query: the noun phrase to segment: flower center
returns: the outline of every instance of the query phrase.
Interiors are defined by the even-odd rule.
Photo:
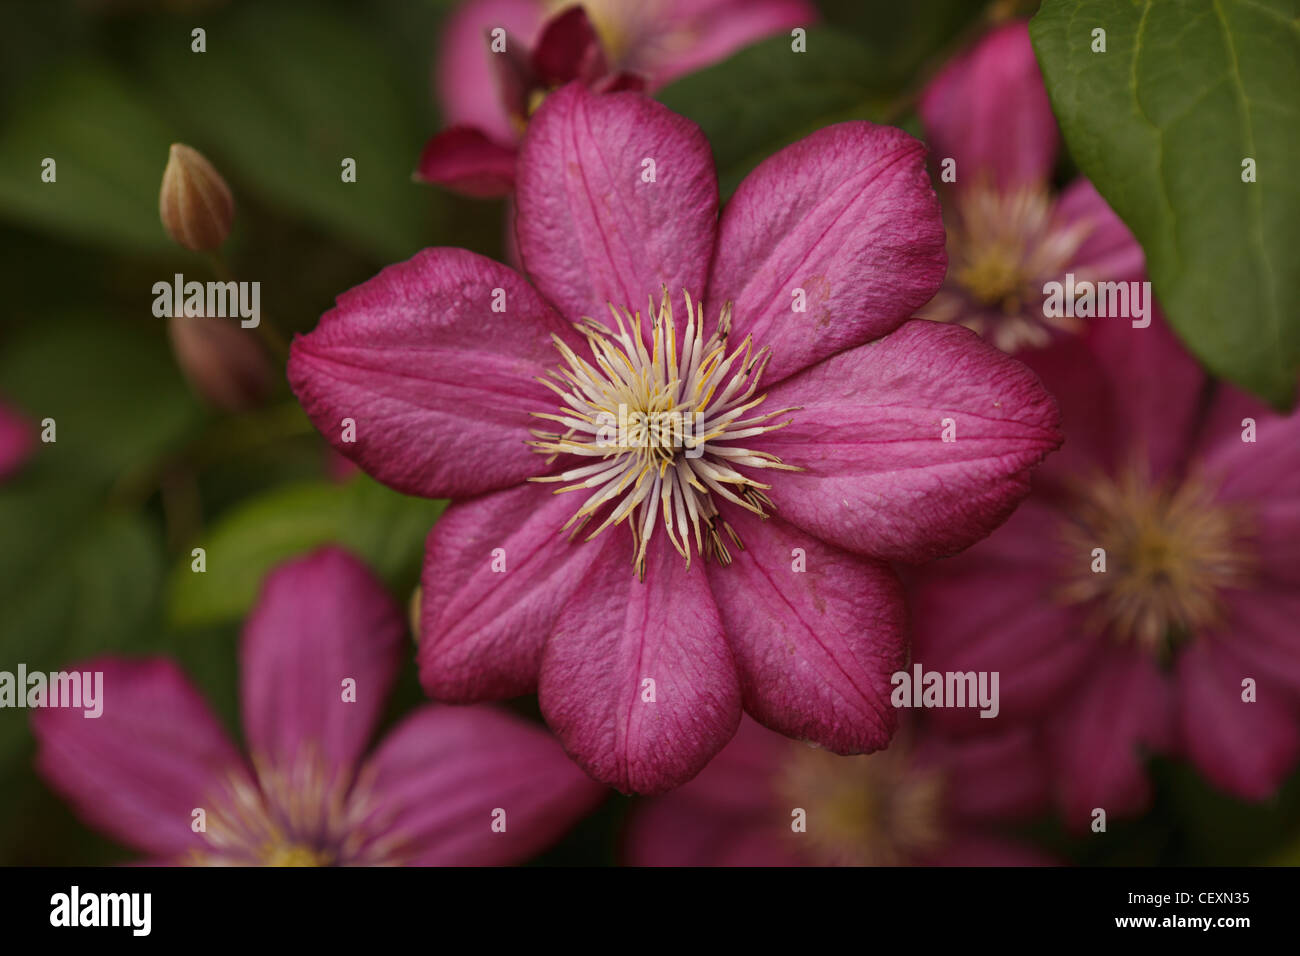
[[[1010,352],[1025,346],[1041,347],[1049,341],[1046,323],[1071,331],[1079,328],[1078,319],[1046,317],[1040,307],[1043,283],[1061,277],[1092,227],[1085,223],[1065,226],[1056,218],[1054,202],[1044,185],[1002,191],[989,184],[976,184],[960,192],[949,206],[947,248],[951,267],[945,286],[922,311],[922,317],[940,321],[958,321],[988,338],[1002,350]]]
[[[944,786],[939,772],[917,767],[904,740],[896,740],[888,750],[865,756],[844,757],[806,745],[796,745],[776,783],[777,796],[792,809],[797,807],[806,809],[806,840],[812,857],[823,863],[860,866],[882,866],[906,864],[938,848],[944,840],[942,821]]]
[[[317,867],[328,866],[332,862],[330,856],[315,849],[308,847],[290,844],[285,844],[271,848],[264,858],[264,865],[270,867]]]
[[[592,492],[566,525],[576,535],[600,509],[609,506],[605,519],[586,537],[590,540],[612,525],[628,521],[634,537],[634,565],[643,579],[647,546],[661,515],[667,538],[690,566],[692,532],[697,552],[726,566],[731,559],[723,534],[743,548],[734,530],[719,514],[715,496],[764,518],[773,505],[764,492],[771,488],[740,470],[795,469],[775,456],[734,444],[788,425],[768,421],[794,408],[749,415],[766,397],[755,393],[771,352],[766,347],[755,351],[750,336],[729,352],[731,303],[724,305],[714,333],[705,339],[703,306],[684,293],[687,321],[680,339],[666,288],[660,306],[648,305],[651,326],[648,346],[640,315],[610,304],[615,330],[587,317],[575,325],[586,338],[593,359],[589,363],[555,336],[564,364],[541,380],[563,403],[558,414],[534,413],[564,427],[564,432],[533,431],[532,448],[547,456],[570,455],[594,461],[535,481],[568,483],[555,493],[584,490]]]
[[[207,850],[193,851],[185,862],[200,865],[244,865],[298,867],[354,864],[379,865],[400,861],[405,848],[400,834],[388,833],[379,820],[370,817],[373,809],[366,780],[354,781],[351,773],[331,771],[316,747],[307,747],[293,760],[282,766],[254,757],[255,783],[242,773],[232,774],[217,791],[208,795],[205,801]]]
[[[1221,591],[1246,586],[1251,569],[1244,514],[1215,501],[1212,487],[1193,477],[1175,488],[1151,483],[1141,468],[1129,467],[1116,480],[1100,477],[1080,489],[1071,522],[1063,528],[1070,570],[1058,597],[1068,604],[1090,604],[1092,625],[1109,631],[1120,641],[1130,642],[1164,659],[1195,632],[1222,622]]]

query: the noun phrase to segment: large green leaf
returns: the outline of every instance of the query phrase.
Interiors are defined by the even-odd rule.
[[[164,121],[141,102],[136,90],[104,64],[86,62],[36,78],[18,100],[17,111],[0,136],[0,216],[61,236],[138,249],[166,249],[170,244],[158,217],[158,191],[172,133]],[[44,159],[55,159],[56,180],[50,184],[41,180]]]
[[[877,61],[865,46],[848,36],[825,30],[812,30],[807,35],[807,52],[793,53],[790,36],[777,36],[742,50],[725,61],[685,77],[664,88],[657,96],[665,105],[700,124],[711,143],[718,166],[720,190],[725,198],[752,168],[772,153],[824,126],[849,119],[879,119],[889,99],[873,66]]]
[[[206,572],[194,572],[188,555],[173,571],[170,590],[170,618],[177,626],[190,627],[240,619],[254,603],[266,573],[275,565],[326,543],[338,543],[358,554],[398,592],[409,591],[417,580],[424,540],[446,503],[399,495],[363,476],[345,485],[322,482],[304,482],[276,489],[243,503],[217,523],[209,535],[196,545],[205,549]]]
[[[1300,284],[1300,190],[1293,169],[1300,146],[1300,5],[1295,0],[1045,0],[1030,30],[1058,120],[1074,159],[1143,244],[1155,293],[1181,337],[1211,371],[1239,383],[1281,408],[1292,404],[1300,360],[1300,311],[1294,295]],[[1094,29],[1105,29],[1107,52],[1092,52]],[[1255,160],[1257,182],[1242,182],[1245,159]]]

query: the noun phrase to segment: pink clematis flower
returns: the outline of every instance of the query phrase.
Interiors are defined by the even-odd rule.
[[[598,92],[659,87],[675,78],[708,65],[768,35],[815,22],[816,10],[804,0],[584,0],[469,0],[451,16],[442,34],[436,84],[448,128],[434,136],[423,150],[416,176],[473,197],[505,196],[514,189],[516,148],[531,115],[548,92],[576,79]],[[492,30],[504,30],[504,49],[492,49]]]
[[[1162,322],[1138,330],[1122,319],[1097,319],[1084,339],[1062,341],[1027,358],[1060,400],[1068,443],[1035,478],[1035,491],[1005,526],[976,548],[918,572],[914,656],[929,669],[1001,671],[1001,719],[1043,728],[1061,803],[1069,824],[1085,827],[1098,806],[1113,815],[1139,810],[1149,799],[1143,756],[1160,752],[1187,757],[1215,784],[1242,798],[1266,799],[1294,764],[1300,744],[1300,637],[1300,416],[1280,417],[1228,385],[1212,385]],[[936,710],[936,719],[962,730],[962,714]]]
[[[626,835],[624,853],[628,864],[649,866],[926,865],[967,866],[1051,865],[1053,859],[996,833],[994,826],[1022,820],[1046,806],[1047,789],[1032,733],[1020,730],[959,743],[910,726],[901,731],[888,750],[868,756],[842,757],[774,734],[746,720],[735,738],[700,776],[672,793],[655,799],[634,815]]]
[[[13,476],[31,456],[35,446],[36,436],[32,424],[23,414],[0,402],[0,480],[5,480]]]
[[[1029,471],[1059,443],[1056,407],[1032,373],[964,328],[907,319],[937,289],[944,271],[943,231],[920,144],[899,130],[859,122],[827,127],[766,160],[742,183],[720,219],[711,150],[697,126],[638,93],[595,95],[573,83],[550,96],[531,122],[520,156],[517,222],[521,255],[536,288],[505,266],[460,249],[429,249],[343,295],[314,332],[293,342],[288,373],[294,391],[321,432],[372,476],[407,494],[457,498],[429,536],[423,578],[421,680],[434,698],[464,702],[539,692],[543,714],[573,757],[597,779],[629,792],[666,790],[695,775],[735,732],[743,708],[769,727],[846,754],[879,749],[895,729],[888,678],[904,658],[904,612],[898,582],[886,560],[922,561],[962,549],[1002,522],[1027,490]]]
[[[1050,179],[1060,139],[1025,23],[1014,22],[995,29],[964,55],[952,61],[928,87],[920,100],[920,111],[936,161],[955,160],[955,182],[944,188],[950,268],[942,290],[920,315],[933,320],[962,322],[1008,352],[1047,345],[1057,333],[1081,331],[1084,321],[1072,316],[1045,316],[1043,285],[1072,272],[1076,281],[1134,281],[1142,276],[1145,258],[1137,241],[1087,180],[1079,177],[1059,197],[1052,194]]]
[[[38,772],[93,826],[164,864],[299,865],[472,865],[521,862],[561,834],[597,802],[602,791],[576,770],[545,731],[491,708],[454,708],[426,705],[407,716],[368,757],[362,759],[406,650],[403,616],[371,572],[344,551],[328,548],[283,566],[270,575],[243,635],[241,703],[251,760],[242,756],[191,683],[171,661],[104,658],[81,663],[74,670],[103,672],[102,716],[88,719],[80,709],[45,709],[34,712]],[[346,700],[344,682],[352,680],[355,696]]]

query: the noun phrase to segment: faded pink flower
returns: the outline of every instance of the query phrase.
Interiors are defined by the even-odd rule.
[[[746,719],[735,738],[700,775],[676,791],[653,800],[634,813],[626,835],[624,853],[627,863],[646,866],[929,865],[964,866],[1020,866],[1052,864],[1052,858],[998,834],[994,827],[1021,821],[1046,806],[1047,789],[1033,735],[1023,730],[958,742],[906,726],[886,751],[867,756],[842,757],[772,733]]]
[[[36,442],[36,432],[32,422],[27,419],[23,414],[9,406],[0,402],[0,481],[10,478],[23,466],[33,453]]]
[[[1186,756],[1215,784],[1242,798],[1261,799],[1270,796],[1297,759],[1300,703],[1300,446],[1300,416],[1280,417],[1230,386],[1211,383],[1160,320],[1140,330],[1121,319],[1097,319],[1084,338],[1063,341],[1026,357],[1060,400],[1068,442],[1035,477],[1033,493],[1006,525],[977,548],[919,571],[915,592],[915,659],[934,671],[1000,671],[1002,720],[1039,724],[1045,733],[1059,797],[1069,824],[1084,828],[1096,806],[1113,815],[1140,809],[1150,797],[1143,758],[1152,752]],[[937,710],[934,718],[955,729],[984,722]]]
[[[464,250],[429,249],[343,295],[313,333],[294,341],[288,371],[292,387],[322,434],[371,475],[406,494],[457,498],[429,536],[423,577],[421,679],[433,697],[462,702],[539,692],[542,712],[571,755],[597,779],[629,792],[666,790],[695,775],[735,732],[743,708],[774,730],[848,754],[879,749],[895,729],[888,678],[904,658],[904,607],[890,560],[921,561],[962,549],[1002,522],[1027,490],[1029,470],[1059,443],[1056,406],[1029,371],[964,328],[907,319],[937,289],[944,271],[943,232],[920,143],[898,130],[860,122],[830,126],[772,156],[750,173],[718,220],[716,176],[708,144],[696,126],[639,93],[596,95],[573,83],[550,96],[531,122],[520,156],[517,219],[520,253],[536,288],[509,268]]]
[[[373,575],[348,553],[329,547],[271,573],[244,632],[241,652],[243,724],[252,759],[241,754],[191,683],[170,660],[95,659],[72,669],[103,672],[102,716],[88,719],[80,709],[44,709],[34,712],[38,772],[89,824],[164,864],[303,865],[459,865],[521,862],[556,838],[598,801],[601,790],[576,770],[545,731],[495,709],[424,706],[404,718],[367,758],[365,754],[406,650],[403,615]],[[493,813],[505,810],[505,832],[493,832]],[[194,832],[195,809],[204,810],[206,831]],[[346,680],[355,681],[354,701],[343,699]]]
[[[948,239],[949,274],[940,293],[921,312],[922,317],[965,324],[1008,352],[1045,346],[1056,331],[1079,332],[1084,321],[1071,316],[1045,317],[1043,285],[1073,272],[1077,281],[1130,281],[1143,277],[1144,255],[1134,237],[1087,180],[1079,177],[1058,197],[1052,194],[1050,179],[1060,139],[1025,23],[1013,22],[993,30],[970,51],[951,62],[925,90],[919,105],[935,161],[955,160],[956,182],[944,188]]]
[[[448,128],[434,136],[424,148],[416,176],[474,197],[507,195],[514,187],[516,151],[530,116],[548,92],[576,79],[598,92],[659,87],[677,77],[708,65],[770,34],[814,23],[818,14],[803,0],[586,0],[468,0],[450,17],[442,33],[435,81]],[[505,51],[492,52],[491,30],[505,30]]]

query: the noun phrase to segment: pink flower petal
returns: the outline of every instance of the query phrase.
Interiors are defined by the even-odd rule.
[[[527,430],[537,424],[533,411],[555,411],[553,394],[535,380],[559,360],[550,335],[571,332],[515,271],[465,249],[427,249],[340,296],[337,307],[324,315],[316,330],[294,340],[288,368],[289,380],[308,415],[331,444],[373,476],[400,491],[425,497],[466,496],[509,486],[545,470],[544,458],[526,447]],[[355,441],[348,441],[345,418],[355,423]],[[502,303],[505,311],[493,311],[494,302]]]
[[[1080,476],[1090,475],[1100,470],[1111,470],[1129,460],[1132,450],[1125,446],[1127,439],[1117,422],[1123,414],[1122,397],[1103,384],[1110,382],[1096,355],[1089,349],[1083,336],[1069,334],[1055,336],[1050,344],[1041,348],[1019,350],[1016,357],[1038,375],[1057,402],[1061,415],[1061,431],[1066,437],[1063,445],[1046,460],[1035,475],[1035,485],[1056,494],[1062,493]]]
[[[451,506],[432,529],[427,544],[421,597],[422,617],[419,658],[423,688],[435,699],[460,703],[521,696],[536,689],[543,645],[563,605],[586,581],[587,570],[602,551],[600,542],[572,541],[562,528],[582,502],[569,494],[553,494],[554,485],[528,484]]]
[[[986,179],[1003,188],[1042,182],[1050,176],[1058,146],[1058,132],[1025,22],[1014,22],[993,30],[968,52],[951,62],[926,88],[918,105],[937,159],[952,157],[957,160],[957,184],[961,187]]]
[[[973,543],[1004,521],[1029,489],[1029,471],[1061,442],[1056,405],[1030,370],[961,327],[915,320],[878,342],[834,356],[781,384],[767,396],[766,407],[798,407],[791,426],[764,436],[761,447],[805,471],[776,474],[770,494],[781,517],[828,542],[859,553],[903,561],[922,561],[952,553]],[[955,425],[955,441],[942,441],[946,419]]]
[[[1081,615],[1060,603],[1055,593],[1062,581],[1058,537],[1065,516],[1033,496],[1020,505],[1004,525],[962,555],[916,569],[909,588],[913,613],[913,660],[927,670],[949,672],[999,672],[999,721],[1013,722],[1041,717],[1056,707],[1097,648],[1098,640],[1083,633]],[[993,719],[980,717],[978,709],[947,708],[933,711],[932,719],[947,728],[986,733]]]
[[[1134,281],[1146,279],[1144,253],[1134,236],[1087,179],[1080,177],[1067,187],[1058,201],[1055,214],[1066,224],[1087,223],[1090,230],[1066,271],[1073,271],[1078,278],[1087,278],[1092,281]]]
[[[1178,714],[1183,746],[1191,760],[1212,783],[1246,800],[1264,800],[1274,795],[1300,755],[1300,711],[1293,696],[1272,679],[1272,675],[1246,662],[1224,640],[1201,640],[1186,648],[1177,660]],[[1243,701],[1243,678],[1253,678],[1256,683],[1256,699],[1252,702]]]
[[[901,587],[890,567],[831,547],[774,517],[764,521],[736,508],[727,517],[746,546],[728,567],[708,564],[710,584],[738,667],[746,710],[762,724],[786,736],[812,741],[839,754],[868,753],[888,745],[899,718],[890,701],[890,676],[905,664],[905,611]]]
[[[583,6],[573,6],[555,15],[543,25],[532,55],[532,67],[544,87],[558,86],[576,79],[589,85],[604,77],[609,69],[597,34]]]
[[[624,856],[627,863],[636,866],[785,866],[803,863],[797,843],[789,837],[789,810],[779,806],[774,791],[775,778],[794,747],[801,746],[745,718],[733,739],[699,775],[671,792],[644,803],[631,817],[625,839]]]
[[[728,301],[734,302],[733,338],[753,335],[756,346],[771,346],[772,357],[765,375],[769,385],[839,351],[871,341],[896,329],[939,290],[946,268],[945,235],[938,203],[925,169],[924,145],[898,129],[858,121],[824,128],[769,157],[745,178],[724,210],[708,298],[710,314]]]
[[[1113,474],[1138,462],[1149,469],[1154,479],[1180,474],[1187,461],[1189,443],[1200,414],[1206,377],[1169,328],[1158,308],[1148,328],[1134,328],[1130,319],[1095,318],[1082,336],[1063,336],[1048,348],[1026,351],[1018,355],[1047,384],[1061,409],[1062,430],[1068,438],[1063,448],[1046,462],[1036,480],[1058,489],[1100,471]]]
[[[1000,728],[968,739],[956,739],[928,733],[922,736],[917,751],[918,762],[942,768],[945,780],[946,810],[950,816],[966,823],[995,821],[1021,822],[1047,807],[1049,794],[1042,743],[1031,728],[1013,726],[1009,729]]]
[[[642,92],[646,89],[645,78],[638,74],[623,72],[608,75],[589,86],[593,92],[604,93],[625,92],[623,91]]]
[[[1300,630],[1295,625],[1300,619],[1300,583],[1294,581],[1282,583],[1277,580],[1289,574],[1292,578],[1300,578],[1300,562],[1291,554],[1288,564],[1274,563],[1268,549],[1257,552],[1259,563],[1255,571],[1256,576],[1248,589],[1225,594],[1225,622],[1216,629],[1211,638],[1229,643],[1241,663],[1249,668],[1242,676],[1258,677],[1264,674],[1278,685],[1280,689],[1300,702]],[[1300,549],[1300,531],[1293,522],[1290,529],[1289,551]]]
[[[1246,799],[1262,799],[1273,793],[1281,777],[1295,765],[1300,707],[1300,634],[1295,623],[1300,612],[1300,415],[1280,416],[1234,386],[1219,383],[1217,397],[1200,426],[1193,461],[1201,476],[1215,484],[1219,503],[1241,510],[1252,566],[1249,581],[1243,589],[1224,593],[1224,623],[1185,651],[1179,663],[1180,713],[1186,750],[1211,781]],[[1256,681],[1256,702],[1243,703],[1241,681],[1248,677]],[[1242,441],[1245,419],[1254,420],[1255,442]]]
[[[33,452],[36,441],[36,434],[32,422],[12,408],[0,403],[0,481],[15,474]]]
[[[1175,702],[1171,682],[1148,656],[1126,647],[1113,647],[1098,655],[1076,694],[1063,704],[1045,731],[1065,824],[1076,831],[1089,827],[1095,807],[1105,809],[1108,819],[1140,811],[1151,797],[1144,763],[1150,754],[1169,751],[1174,743],[1173,711]]]
[[[541,292],[571,320],[586,315],[603,321],[609,318],[607,303],[644,312],[651,295],[657,303],[665,285],[678,303],[683,288],[697,298],[702,294],[713,247],[717,204],[716,178],[710,147],[697,126],[638,93],[595,95],[572,83],[549,96],[532,119],[520,153],[517,182],[519,248],[525,266]],[[644,181],[650,171],[646,159],[654,162],[654,181]]]
[[[245,764],[226,732],[192,684],[171,661],[100,658],[78,663],[64,670],[102,672],[102,715],[96,719],[83,716],[83,709],[47,708],[32,711],[32,727],[38,746],[36,769],[45,781],[72,805],[80,817],[93,827],[145,853],[174,860],[189,850],[206,848],[202,835],[191,832],[192,810],[206,807],[230,774],[246,775]]]
[[[378,580],[360,561],[340,549],[329,547],[283,565],[269,575],[244,630],[241,648],[241,704],[246,738],[251,751],[277,765],[290,765],[303,748],[316,748],[330,766],[351,768],[364,750],[383,711],[406,648],[404,616]],[[354,700],[345,699],[344,684],[353,680]]]
[[[650,867],[780,867],[804,865],[805,861],[797,853],[799,846],[793,835],[784,838],[775,821],[778,812],[769,808],[765,816],[757,819],[739,818],[727,811],[678,797],[680,790],[664,796],[643,810],[629,832],[626,851],[628,865]]]
[[[810,27],[820,19],[815,9],[803,0],[675,0],[663,16],[666,25],[689,38],[689,42],[664,44],[662,51],[653,48],[638,55],[638,51],[632,51],[633,63],[640,62],[640,56],[654,61],[643,65],[650,70],[655,87],[724,59],[744,47],[776,33],[788,33],[794,26]]]
[[[1297,554],[1296,541],[1278,541],[1278,531],[1300,529],[1300,412],[1280,417],[1256,398],[1227,383],[1217,383],[1217,395],[1197,434],[1195,459],[1208,477],[1215,481],[1221,501],[1247,504],[1262,520],[1255,521],[1257,533],[1268,543],[1274,559]],[[1269,574],[1297,570],[1296,562],[1268,561],[1263,570]],[[1254,421],[1254,442],[1245,441],[1247,418]],[[1289,574],[1284,580],[1297,580]]]
[[[534,0],[470,0],[458,6],[443,28],[436,60],[436,84],[446,124],[476,127],[498,142],[509,143],[517,140],[517,134],[503,106],[493,65],[493,55],[489,46],[490,31],[499,27],[507,32],[507,50],[518,44],[520,53],[531,48],[542,19],[542,6]]]
[[[651,793],[672,789],[694,776],[733,736],[741,715],[741,694],[734,664],[703,569],[697,560],[689,570],[661,532],[651,540],[644,583],[632,573],[630,534],[606,532],[601,556],[593,564],[586,587],[574,595],[562,611],[543,653],[539,690],[542,712],[572,757],[594,778],[626,792]]]
[[[455,126],[434,135],[426,144],[422,152],[416,174],[418,178],[453,190],[469,197],[488,198],[509,195],[514,185],[516,149],[512,146],[502,146],[474,127]]]
[[[1121,459],[1114,464],[1123,465],[1134,459],[1148,463],[1153,479],[1164,478],[1184,467],[1195,423],[1201,412],[1200,394],[1207,378],[1157,311],[1147,328],[1134,328],[1130,320],[1111,318],[1093,319],[1087,334],[1087,345],[1100,364],[1100,373],[1086,391],[1060,396],[1067,436],[1076,420],[1099,417],[1098,395],[1105,392],[1113,402],[1114,414],[1104,420],[1117,435]]]
[[[369,817],[381,829],[384,846],[411,865],[441,866],[498,865],[524,862],[560,836],[598,803],[606,790],[588,779],[565,755],[558,743],[541,728],[494,708],[425,706],[410,715],[386,737],[360,775],[358,787],[368,793]]]

